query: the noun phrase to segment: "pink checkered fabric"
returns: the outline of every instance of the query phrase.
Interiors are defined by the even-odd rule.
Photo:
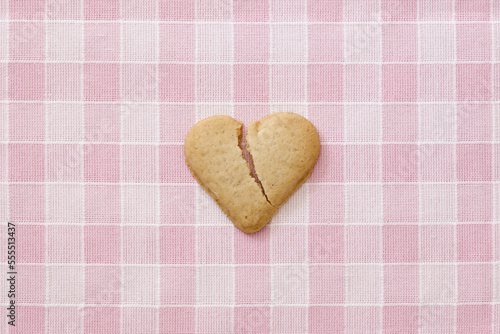
[[[8,326],[3,314],[0,333],[365,333],[500,333],[500,0],[55,0],[0,0],[0,213],[2,245],[7,242],[7,221],[17,224],[17,327]],[[190,174],[183,157],[183,142],[189,128],[197,121],[215,114],[228,114],[247,123],[276,111],[292,111],[307,117],[319,130],[323,150],[313,174],[261,232],[249,236],[236,229]],[[2,277],[0,303],[4,314],[8,301],[6,280]],[[4,246],[0,254],[6,272],[7,253]]]

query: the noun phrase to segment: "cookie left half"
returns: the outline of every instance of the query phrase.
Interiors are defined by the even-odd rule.
[[[185,142],[184,151],[186,162],[194,177],[202,187],[215,201],[237,228],[246,233],[254,233],[263,228],[272,218],[278,209],[269,203],[263,192],[261,185],[252,177],[250,166],[243,156],[240,144],[243,124],[229,116],[219,115],[207,118],[195,124],[188,133]]]

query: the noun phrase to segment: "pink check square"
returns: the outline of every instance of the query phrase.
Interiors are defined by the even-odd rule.
[[[94,306],[87,306],[83,308],[84,328],[84,332],[93,332],[104,331],[110,334],[120,334],[120,307],[112,307],[104,306],[106,307]]]
[[[319,0],[311,0],[307,2],[308,4],[307,12],[309,21],[317,21],[322,22],[324,21],[329,22],[333,21],[334,22],[342,21],[343,17],[343,4],[341,1]]]
[[[345,308],[342,306],[311,306],[309,309],[308,319],[309,317],[309,329],[310,333],[336,333],[340,334],[344,333],[344,328],[345,324],[344,317]]]
[[[47,81],[46,94],[48,100],[61,101],[79,101],[83,99],[81,80],[83,75],[82,71],[82,67],[80,64],[62,63],[55,63],[53,64],[47,64],[46,71]]]
[[[118,145],[110,144],[86,144],[84,147],[85,158],[84,167],[84,173],[85,181],[90,182],[119,182],[120,178],[120,170],[119,166],[120,152],[120,148]]]
[[[327,146],[323,146],[321,154],[313,171],[311,175],[310,182],[342,182],[344,179],[344,162],[343,164],[344,156],[344,151],[342,145],[329,145]]]
[[[246,307],[239,307],[235,308],[234,313],[234,328],[235,332],[240,333],[266,333],[270,332],[270,319],[271,307],[254,307],[250,306],[250,307],[244,306]]]
[[[380,147],[377,145],[346,145],[345,149],[346,181],[351,182],[374,182],[379,181],[381,176],[380,173],[381,168],[380,155]]]
[[[10,219],[15,222],[33,222],[37,223],[44,222],[45,218],[45,186],[38,184],[9,184],[9,197]],[[26,240],[31,240],[28,236]],[[36,257],[43,255],[39,254]]]
[[[490,4],[489,0],[457,0],[455,7],[457,20],[462,21],[488,21],[490,18]]]
[[[47,256],[46,263],[82,263],[82,251],[83,247],[82,240],[83,228],[78,226],[47,226]]]
[[[84,107],[84,123],[85,141],[90,142],[95,142],[99,143],[106,142],[118,142],[120,139],[120,108],[118,104],[111,103],[113,104],[86,103]],[[86,146],[87,151],[94,151],[92,150],[98,146]]]
[[[238,102],[264,102],[269,101],[269,66],[260,64],[251,65],[247,64],[237,64],[233,66],[234,80],[234,99]]]
[[[490,333],[492,324],[492,305],[486,305],[480,304],[478,305],[461,305],[457,306],[457,333],[464,334],[473,332],[480,333]]]
[[[85,269],[85,302],[88,304],[100,304],[104,305],[119,304],[121,300],[121,269],[117,266],[87,266]]]
[[[20,63],[10,62],[8,65],[9,99],[14,100],[31,101],[29,100],[40,101],[45,99],[45,65],[42,63]]]
[[[9,128],[9,139],[12,141],[41,141],[45,140],[45,116],[46,108],[44,104],[40,103],[16,103],[18,102],[8,104],[8,114],[9,120],[8,124]]]
[[[457,177],[459,181],[491,181],[492,177],[492,144],[458,144],[456,153],[457,157]]]
[[[404,102],[417,101],[417,74],[418,72],[417,65],[411,64],[406,64],[384,64],[382,67],[382,98],[384,102]]]
[[[417,3],[412,1],[396,0],[381,0],[382,19],[385,21],[414,21],[417,17]]]
[[[185,187],[179,185],[160,186],[160,223],[169,225],[182,224],[195,224],[195,217],[196,209],[195,199],[196,191],[194,187]]]
[[[123,243],[124,247],[123,254],[123,263],[132,264],[150,264],[157,263],[157,258],[156,251],[158,243],[157,244],[156,237],[157,231],[156,227],[148,226],[125,226],[123,229]]]
[[[113,223],[119,224],[121,215],[121,188],[117,185],[85,185],[85,221],[88,223],[95,223],[100,224],[104,223],[108,224]]]
[[[383,54],[383,62],[409,62],[416,61],[418,56],[417,27],[415,24],[385,24],[382,26]]]
[[[416,265],[388,265],[384,267],[384,301],[389,304],[392,303],[419,303],[419,267]]]
[[[271,302],[271,270],[269,266],[264,265],[260,266],[237,266],[235,270],[235,284],[236,288],[235,293],[235,300],[237,304],[247,305],[256,304],[267,304]]]
[[[159,74],[159,95],[160,101],[171,102],[194,102],[195,94],[195,66],[190,64],[160,64],[158,68]]]
[[[118,20],[120,15],[120,0],[106,0],[97,2],[90,0],[84,0],[84,15],[86,20]]]
[[[419,96],[422,101],[452,101],[455,99],[454,88],[453,69],[453,65],[449,64],[421,64],[419,67],[419,77],[420,83]]]
[[[310,263],[344,263],[344,227],[341,225],[320,225],[318,226],[310,226],[308,231],[309,241],[309,259]]]
[[[234,236],[234,246],[235,262],[239,264],[266,264],[270,263],[270,252],[271,246],[270,235],[271,229],[266,228],[260,231],[263,233],[250,234],[250,235],[242,233],[239,231],[235,231]]]
[[[183,146],[177,145],[169,146],[171,145],[163,145],[159,147],[160,158],[159,162],[160,168],[160,173],[159,178],[161,183],[193,183],[194,180],[190,173],[188,168],[184,162]]]
[[[8,168],[7,170],[8,165],[7,161],[8,153],[7,144],[0,144],[0,182],[6,182],[8,179]]]
[[[82,330],[82,322],[83,316],[78,307],[66,306],[57,306],[55,307],[47,307],[46,310],[47,319],[46,322],[46,326],[47,331],[52,332],[72,332],[76,330]]]
[[[94,226],[90,225],[84,227],[84,239],[85,259],[86,263],[93,264],[97,263],[102,264],[116,264],[120,263],[121,259],[120,251],[121,247],[120,227],[116,226]]]
[[[492,110],[493,106],[486,104],[461,104],[457,106],[457,138],[459,142],[476,141],[491,141],[492,137],[492,128],[493,122],[492,117],[493,115]]]
[[[383,180],[389,182],[408,182],[417,181],[418,177],[418,149],[417,145],[411,144],[386,144],[382,146],[382,154]]]
[[[383,141],[388,142],[414,142],[418,140],[419,126],[419,113],[417,105],[409,104],[388,104],[383,106]]]
[[[16,302],[28,304],[42,304],[46,303],[46,295],[45,288],[47,283],[46,280],[46,270],[45,266],[35,265],[28,265],[20,264],[16,267],[18,268],[16,278]]]
[[[421,261],[428,262],[452,262],[455,260],[454,249],[456,248],[455,235],[456,234],[455,229],[452,225],[426,225],[421,227],[420,254]]]
[[[166,0],[158,2],[159,19],[162,21],[190,21],[194,20],[195,16],[195,8],[196,0]]]
[[[45,1],[41,0],[37,0],[33,1],[13,1],[9,2],[9,16],[11,19],[40,20],[44,18],[45,12]]]
[[[418,185],[395,184],[393,185],[384,185],[384,221],[389,223],[412,222],[418,222],[419,218],[419,190]]]
[[[112,63],[85,63],[83,68],[84,78],[84,95],[85,101],[96,101],[100,102],[107,101],[117,101],[120,97],[120,68],[118,64]]]
[[[309,269],[309,279],[310,285],[309,296],[311,304],[339,304],[345,302],[345,271],[344,266],[334,265],[328,265],[312,265]]]
[[[100,23],[85,23],[84,28],[84,48],[85,60],[90,61],[118,61],[120,56],[120,25],[117,23]]]
[[[247,24],[238,24],[234,26],[234,57],[236,62],[248,62],[252,61],[257,62],[263,62],[268,60],[270,55],[269,47],[270,33],[270,29],[268,25],[256,24],[249,23]],[[240,1],[239,3],[256,3],[254,2]]]
[[[470,64],[464,63],[460,63],[456,65],[456,89],[457,99],[460,101],[490,101],[492,97],[491,85],[492,75],[491,67],[489,64],[475,63]]]
[[[458,274],[457,278],[458,284],[458,303],[487,303],[493,299],[492,293],[493,291],[493,268],[492,264],[464,264],[458,266]]]
[[[303,226],[278,226],[273,227],[271,242],[272,263],[301,263],[305,260],[307,253],[306,243],[307,231],[307,227]],[[285,246],[290,245],[291,247]]]
[[[131,333],[144,331],[145,332],[150,333],[155,331],[157,327],[157,319],[158,309],[153,307],[128,307],[124,309],[122,314],[123,332],[129,332]]]
[[[458,191],[457,201],[458,207],[458,220],[465,222],[488,222],[492,220],[493,214],[493,190],[491,184],[459,184],[457,189]]]
[[[316,24],[308,26],[308,62],[324,62],[343,61],[344,57],[344,52],[343,48],[344,42],[344,33],[341,25],[327,24]],[[324,46],[328,44],[328,48]]]
[[[341,185],[311,185],[309,187],[309,215],[310,223],[340,224],[344,222],[345,208],[344,187]]]
[[[312,102],[341,102],[343,99],[343,66],[334,64],[309,64],[307,69],[308,73],[308,99]]]
[[[46,261],[44,248],[46,247],[45,239],[46,227],[42,225],[22,225],[16,227],[16,243],[17,255],[16,259],[18,263],[43,263]]]
[[[461,23],[456,25],[457,37],[457,61],[487,61],[491,60],[492,54],[492,45],[491,47],[492,39],[491,24],[487,23]]]
[[[170,304],[175,305],[192,305],[196,303],[196,268],[193,266],[182,267],[174,266],[167,266],[169,265],[161,267],[160,294],[160,300],[162,305],[166,305]]]
[[[459,262],[487,262],[493,260],[492,247],[493,230],[491,224],[460,224],[457,228],[457,257]]]
[[[122,179],[124,182],[151,183],[156,182],[158,178],[156,171],[157,159],[156,157],[157,151],[156,147],[152,145],[122,145],[121,163],[122,173]]]
[[[252,1],[233,1],[233,10],[234,20],[237,22],[265,22],[269,20],[269,0],[256,0]]]
[[[383,257],[385,262],[393,263],[410,262],[418,262],[418,227],[410,225],[395,225],[393,226],[383,226]]]
[[[160,229],[160,239],[164,241],[160,245],[160,263],[165,264],[192,264],[196,263],[195,243],[196,237],[196,231],[194,227],[188,226],[162,226]]]
[[[194,333],[195,329],[196,321],[195,323],[196,316],[196,312],[197,308],[193,307],[173,307],[168,306],[166,307],[161,307],[159,313],[159,324],[160,332],[163,333],[173,334],[180,333]]]
[[[11,332],[16,333],[43,333],[45,330],[45,307],[41,306],[26,305],[19,308],[16,312],[16,318],[18,317],[21,319],[30,319],[30,321],[22,322],[16,322],[16,328]]]
[[[347,263],[378,263],[382,261],[381,247],[382,239],[382,229],[380,226],[360,225],[346,226],[346,245],[345,254]]]
[[[414,305],[403,305],[399,306],[383,306],[383,321],[384,333],[396,334],[403,333],[418,333],[419,306]]]
[[[179,24],[161,23],[159,26],[159,42],[160,52],[159,56],[161,61],[195,61],[195,48],[196,44],[195,40],[196,36],[196,25],[191,23]]]
[[[11,22],[9,29],[9,54],[10,60],[17,61],[39,61],[45,59],[45,23],[34,21],[29,22]]]
[[[308,109],[308,118],[315,126],[319,134],[321,142],[342,142],[344,139],[344,110],[343,106],[331,105],[327,105],[311,104]]]

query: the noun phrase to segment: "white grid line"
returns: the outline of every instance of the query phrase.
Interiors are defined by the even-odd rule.
[[[159,91],[159,71],[160,49],[160,34],[159,11],[159,6],[160,0],[155,0],[155,15],[157,20],[156,25],[156,59],[155,90],[156,100],[159,101],[160,92]],[[155,214],[158,225],[161,223],[161,186],[159,186],[160,174],[159,162],[160,158],[159,145],[156,145],[155,152],[155,156],[156,160],[155,169],[157,184],[155,184],[156,196],[157,196],[156,203],[156,214]],[[160,334],[160,307],[162,295],[161,290],[161,270],[157,270],[157,284],[156,286],[158,290],[158,304],[155,308],[156,312],[155,317],[156,323],[155,327],[156,333]],[[156,229],[156,234],[155,239],[156,243],[155,252],[156,250],[155,258],[157,264],[161,262],[160,233],[160,229],[159,225]],[[159,141],[161,137],[160,112],[159,107],[157,104],[155,116],[157,125],[155,130],[156,132],[156,137]]]
[[[59,307],[94,307],[98,308],[103,307],[114,307],[153,308],[157,307],[161,308],[178,307],[184,307],[188,308],[197,307],[201,307],[205,308],[212,307],[214,308],[223,307],[231,308],[236,307],[270,307],[266,304],[238,304],[234,305],[230,304],[197,304],[196,306],[188,304],[163,304],[159,306],[152,304],[82,304],[61,304],[57,303],[51,304],[29,303],[16,303],[16,305],[23,306],[36,306]],[[478,302],[456,303],[389,303],[385,304],[381,303],[346,303],[344,304],[335,303],[315,304],[279,304],[279,307],[304,307],[313,306],[348,307],[373,306],[382,308],[384,306],[416,306],[420,305],[425,306],[444,306],[467,305],[467,306],[474,305],[491,305],[493,306],[500,305],[498,302]],[[6,304],[0,304],[1,307],[8,305]]]
[[[309,331],[309,322],[310,292],[310,271],[309,236],[309,228],[305,228],[305,251],[306,257],[305,262],[306,264],[305,269],[307,277],[306,282],[306,289],[305,296],[307,305],[306,307],[307,315],[305,318],[305,325],[306,331]],[[304,187],[305,201],[303,201],[305,206],[306,216],[306,223],[309,224],[310,222],[310,211],[309,213],[310,204],[309,187],[307,183],[305,183],[301,186]],[[309,26],[306,22],[303,26],[303,29],[305,29],[305,56],[306,62],[309,62]],[[305,66],[304,85],[304,101],[307,102],[309,98],[308,93],[308,68],[309,67]],[[304,1],[305,10],[305,14],[306,20],[308,17],[308,0]],[[305,113],[304,117],[308,118],[309,112],[309,106],[308,103],[305,107]]]
[[[281,266],[285,267],[296,266],[303,266],[304,264],[299,262],[289,263],[264,263],[218,263],[166,263],[162,264],[152,263],[148,264],[140,263],[77,263],[78,262],[72,263],[29,263],[17,263],[21,266],[37,266],[60,267],[135,267],[154,268],[177,267],[252,267]],[[309,266],[323,266],[346,267],[379,266],[391,265],[404,266],[414,266],[420,263],[427,266],[460,265],[492,265],[498,262],[494,261],[479,262],[475,261],[467,262],[423,262],[396,262],[392,263],[376,262],[360,262],[338,263],[310,263]],[[6,263],[0,263],[0,265],[6,265]]]
[[[445,65],[468,64],[500,64],[500,61],[494,60],[488,61],[459,61],[455,62],[445,61],[397,61],[367,62],[359,61],[355,62],[349,61],[314,62],[294,61],[280,61],[242,62],[234,61],[235,62],[224,61],[159,61],[158,64],[179,65],[231,65],[235,64],[242,65],[302,65],[306,66],[309,65],[386,65],[419,65],[423,64],[428,65]],[[156,62],[150,61],[126,60],[113,61],[77,60],[46,60],[42,61],[38,60],[16,59],[12,59],[8,60],[0,60],[0,63],[18,63],[41,64],[133,64],[138,65],[149,64],[153,64]]]
[[[132,146],[183,146],[185,142],[134,142],[116,141],[110,142],[88,141],[0,141],[0,144],[37,144],[60,145],[109,145]],[[439,145],[454,145],[458,144],[462,145],[475,144],[496,144],[500,142],[500,141],[463,141],[459,142],[447,141],[420,141],[404,142],[402,141],[398,142],[388,141],[384,142],[376,141],[357,141],[321,142],[321,145],[329,145],[333,146],[337,145],[341,146],[352,145],[371,145],[375,146],[384,145]]]
[[[194,323],[196,333],[198,328],[199,317],[199,313],[198,306],[200,297],[199,294],[199,281],[200,279],[198,261],[198,227],[199,223],[198,220],[200,208],[199,207],[198,195],[200,191],[200,187],[196,187],[195,190],[196,201],[195,214],[195,231],[194,244],[195,269],[195,308]],[[198,103],[198,62],[196,62],[194,66],[194,88],[195,110],[195,121],[197,122],[201,119],[199,118]],[[195,30],[195,43],[194,56],[195,60],[197,60],[199,49],[199,35],[200,35],[198,22],[194,22]],[[195,18],[199,17],[198,16],[198,7],[195,1]]]
[[[45,182],[37,181],[1,181],[0,185],[39,185],[43,184],[58,185],[73,185],[88,186],[92,185],[111,186],[121,185],[130,186],[136,186],[153,187],[157,186],[164,187],[172,187],[189,186],[196,187],[198,183],[145,183],[123,182],[95,182],[61,181],[49,181]],[[498,181],[446,181],[438,182],[440,181],[420,182],[415,181],[401,182],[333,182],[316,182],[318,183],[308,182],[304,183],[304,185],[320,186],[335,185],[368,186],[366,185],[420,185],[418,184],[427,185],[453,185],[455,186],[464,184],[479,185],[481,184],[486,185],[500,185],[500,180]]]
[[[420,182],[418,186],[418,259],[422,259],[422,186]],[[423,298],[422,276],[423,266],[419,262],[418,269],[418,302],[420,304]],[[417,167],[417,178],[419,181],[422,179],[421,160],[421,147],[420,136],[418,136]],[[421,26],[417,21],[417,60],[421,63]],[[421,95],[420,66],[417,66],[417,102],[421,102]],[[418,312],[419,316],[418,333],[422,333],[422,306],[419,305]],[[417,111],[417,126],[420,126],[421,122],[421,116],[419,111]],[[417,1],[417,17],[419,17],[420,9],[421,1]]]
[[[120,196],[120,220],[119,224],[120,228],[120,261],[122,265],[124,261],[124,237],[123,226],[125,209],[124,208],[125,204],[123,199],[125,195],[125,190],[121,183],[123,179],[122,156],[123,158],[123,145],[119,145],[119,155],[120,159],[118,171],[119,172]],[[124,34],[123,25],[120,21],[119,26],[119,83],[118,85],[120,100],[123,95],[123,65],[122,67],[124,56]],[[120,333],[123,333],[124,325],[124,316],[123,305],[125,289],[125,274],[122,266],[120,266],[120,299],[121,301],[119,309],[120,310],[119,317],[119,323]],[[119,132],[120,144],[123,139],[123,127],[124,123],[122,111],[120,107],[120,125]],[[119,11],[121,18],[123,13],[121,3],[120,1]]]
[[[44,251],[45,261],[49,262],[48,261],[48,247],[49,233],[47,224],[47,220],[49,209],[49,201],[46,197],[50,196],[49,187],[45,182],[44,187],[45,195],[44,212],[45,216],[44,237],[45,247]],[[45,266],[45,300],[46,304],[50,294],[49,288],[51,284],[50,280],[49,273],[47,266]],[[44,180],[48,180],[48,162],[47,151],[48,144],[44,143],[44,170]],[[45,100],[44,102],[44,116],[45,120],[44,129],[44,137],[46,137],[48,132],[48,111],[47,105]],[[44,309],[44,326],[47,331],[49,327],[49,316],[48,309],[46,306]],[[48,86],[47,65],[45,62],[44,67],[45,74],[44,81],[45,90]],[[44,45],[44,49],[45,57],[47,57],[48,44],[48,40],[49,39],[45,38]],[[47,3],[44,3],[44,19],[47,20]],[[47,24],[45,21],[44,27],[47,32]],[[45,99],[47,94],[45,91]]]
[[[492,259],[495,260],[496,244],[496,240],[495,219],[498,217],[495,217],[495,201],[497,188],[493,186],[492,193],[493,198],[492,201],[493,205],[492,210],[493,223],[492,224]],[[496,267],[494,263],[492,266],[492,301],[495,300],[498,287],[498,279],[496,276]],[[495,59],[495,26],[492,21],[490,24],[491,32],[491,60]],[[493,334],[495,330],[495,324],[500,324],[500,319],[497,319],[498,315],[494,308],[492,308],[492,314],[491,329]],[[491,135],[492,145],[495,143],[495,109],[492,105],[492,125]],[[492,62],[491,67],[492,78],[491,79],[491,91],[492,101],[495,97],[495,88],[494,65]],[[492,146],[492,164],[491,168],[492,178],[495,176],[495,148]],[[490,15],[493,15],[494,11],[494,4],[495,0],[490,0]]]
[[[274,279],[273,267],[271,266],[269,271],[271,276],[269,280],[270,280],[270,289],[269,293],[271,298],[269,305],[270,310],[269,313],[270,331],[273,331],[273,327],[274,323],[273,319],[275,303],[275,292],[273,283]],[[269,24],[269,55],[268,64],[269,68],[268,79],[268,83],[270,86],[272,82],[271,71],[271,59],[273,59],[273,25]],[[272,225],[268,225],[269,227],[269,262],[272,263],[273,259],[273,249],[272,245],[273,231],[274,230]],[[271,22],[272,18],[272,9],[269,1],[268,12],[268,21]],[[267,99],[271,100],[271,92],[269,91],[269,98]],[[269,86],[269,90],[272,89]],[[271,106],[271,104],[268,105]]]
[[[343,238],[344,256],[344,262],[347,262],[348,258],[348,254],[347,245],[348,245],[347,238],[348,233],[347,230],[347,224],[344,224],[343,230],[344,234]],[[348,216],[348,212],[349,208],[348,203],[348,196],[344,196],[347,193],[345,184],[343,188],[344,198],[344,208],[343,217],[345,221]],[[344,62],[346,58],[346,53],[348,48],[346,47],[347,39],[344,37],[347,36],[346,30],[347,30],[345,25],[342,26],[343,40],[343,52],[342,54]],[[349,276],[347,270],[344,270],[344,293],[346,296],[347,301],[347,294],[349,290]],[[345,101],[346,89],[346,67],[344,64],[342,68],[343,70],[343,96]],[[343,117],[342,131],[343,135],[343,140],[345,140],[345,129],[347,129],[346,122],[347,124],[347,118]],[[343,160],[343,180],[347,180],[346,163],[345,157]],[[344,315],[344,332],[347,333],[348,327],[348,317]],[[346,147],[344,144],[342,148],[344,157],[348,156],[346,154]],[[345,1],[343,3],[343,14],[345,17],[345,5],[344,7]]]
[[[232,244],[232,260],[233,264],[232,271],[232,278],[233,282],[232,289],[233,302],[232,303],[232,321],[231,328],[234,334],[236,331],[236,321],[235,310],[237,289],[236,288],[236,266],[235,233],[240,232],[235,229],[231,235],[232,239],[231,246]],[[235,60],[234,33],[234,2],[231,0],[231,20],[232,25],[230,25],[231,29],[231,35],[232,53],[229,58],[233,60],[230,64],[234,64]],[[234,66],[231,66],[230,71],[231,75],[230,86],[230,91],[231,101],[235,101],[235,95],[234,72]],[[235,115],[234,104],[231,109],[231,116],[234,117]]]
[[[197,224],[167,224],[145,223],[136,224],[128,223],[124,223],[120,225],[120,223],[81,223],[69,221],[63,222],[47,222],[43,223],[39,222],[26,222],[22,221],[20,222],[13,222],[18,225],[35,226],[39,225],[46,226],[107,226],[116,226],[139,227],[144,227],[148,226],[152,227],[156,226],[165,227],[190,227],[201,226],[224,227],[230,227],[233,225],[226,223],[209,223],[211,224],[204,223],[196,225]],[[389,223],[385,222],[348,222],[340,224],[336,223],[309,223],[307,224],[293,223],[273,222],[271,221],[269,226],[294,226],[298,227],[303,226],[339,226],[343,224],[353,226],[392,226],[399,225],[414,226],[419,224],[416,222],[406,222],[402,221]],[[437,225],[441,226],[456,225],[492,225],[491,221],[460,222],[454,221],[447,222],[427,221],[422,221],[421,225]]]
[[[9,169],[10,164],[9,159],[10,152],[9,151],[9,145],[5,145],[5,172],[8,177],[10,172]],[[10,139],[10,113],[7,105],[6,112],[7,124],[5,128],[6,134],[7,139]],[[7,38],[5,42],[7,49],[7,58],[10,58],[10,29],[7,29]],[[6,95],[8,98],[10,94],[9,87],[8,70],[5,76],[4,80],[4,86],[6,91]],[[6,202],[6,208],[7,212],[6,215],[9,223],[11,221],[10,202],[8,199]],[[6,320],[3,324],[5,333],[9,333],[9,326]],[[10,16],[10,9],[8,5],[6,9],[7,20],[5,21],[9,22]],[[7,196],[6,198],[10,199],[10,187],[7,186],[5,190],[6,191],[5,195]]]
[[[278,21],[273,21],[269,18],[269,22],[262,22],[244,21],[240,22],[228,20],[229,21],[206,21],[202,20],[188,21],[161,21],[160,24],[165,25],[172,25],[179,24],[183,25],[190,24],[196,24],[200,25],[204,24],[209,25],[215,25],[224,24],[228,25],[232,24],[243,25],[249,24],[258,25],[302,25],[306,24],[313,25],[387,25],[418,24],[416,23],[436,25],[437,24],[475,24],[500,23],[500,20],[477,21],[477,20],[466,21],[442,20],[443,21],[435,20],[399,21],[323,21],[288,21],[284,22]],[[63,23],[104,23],[127,24],[151,24],[155,22],[154,20],[129,20],[125,19],[119,20],[91,20],[83,19],[79,20],[57,19],[44,20],[10,19],[0,19],[0,22],[24,22],[29,23],[36,22]]]
[[[82,224],[80,234],[81,232],[81,257],[80,261],[85,261],[86,258],[85,253],[85,225]],[[80,67],[81,73],[80,83],[81,87],[80,92],[82,100],[85,96],[85,79],[84,74],[83,63]],[[85,42],[85,30],[82,24],[80,28],[81,38],[81,59],[85,59],[85,50],[84,46]],[[82,138],[85,138],[85,111],[82,107],[81,118],[81,134]],[[85,334],[85,313],[81,311],[80,320],[80,326],[81,334]],[[82,278],[84,292],[86,289],[86,274],[85,270],[82,270],[83,280]],[[81,1],[80,5],[80,9],[83,16],[85,6],[84,1]],[[82,205],[83,214],[85,217],[86,202],[84,199]],[[85,175],[85,168],[83,162],[80,167],[81,167],[81,175]],[[80,147],[83,153],[83,146]],[[62,225],[65,226],[66,224]]]
[[[458,307],[456,306],[458,301],[458,230],[456,224],[453,228],[453,235],[454,241],[453,250],[453,254],[455,262],[454,267],[454,290],[455,295],[454,320],[455,331],[457,330],[458,322]],[[456,142],[458,139],[458,114],[457,116],[458,108],[455,102],[453,115],[454,123],[455,138],[457,138],[454,145],[453,155],[454,169],[454,178],[457,183],[454,183],[454,207],[457,208],[457,221],[458,219],[458,180],[456,164],[457,160],[456,148],[457,148]],[[451,3],[453,7],[452,18],[455,23],[453,26],[453,61],[457,62],[457,47],[456,2]],[[457,100],[457,92],[456,81],[457,75],[456,66],[453,66],[453,72],[452,70],[453,79],[455,83],[452,88],[455,101]]]
[[[381,225],[379,233],[379,248],[381,265],[380,276],[380,299],[382,306],[384,303],[384,275],[385,271],[384,264],[384,238],[383,225]],[[383,105],[380,101],[378,105],[379,121],[379,141],[382,141],[383,137]],[[379,178],[380,182],[384,182],[383,151],[382,144],[379,147]],[[383,99],[383,61],[378,64],[379,68],[379,98],[381,102]],[[381,26],[380,29],[380,39],[378,47],[380,47],[380,59],[383,60],[383,47],[384,35]],[[382,334],[384,330],[384,316],[383,307],[380,307],[379,313],[380,327],[379,329]],[[384,194],[383,189],[379,189],[380,193],[380,207],[379,209],[382,214],[382,222],[384,219],[383,215],[384,211]],[[379,20],[382,23],[383,17],[382,0],[378,0]]]
[[[78,104],[91,105],[100,104],[127,105],[131,104],[136,105],[165,105],[188,106],[194,105],[199,106],[215,105],[216,106],[232,105],[253,106],[279,106],[290,105],[294,106],[305,105],[340,105],[344,106],[355,105],[366,105],[370,106],[383,105],[500,105],[500,101],[457,101],[453,100],[445,101],[424,101],[420,102],[410,101],[403,102],[387,101],[355,102],[334,102],[322,101],[318,102],[288,101],[262,102],[255,101],[253,102],[226,102],[222,101],[218,102],[211,102],[207,101],[199,102],[179,102],[157,101],[135,101],[121,100],[117,101],[69,100],[55,100],[51,101],[46,101],[47,105],[54,104]],[[10,100],[0,99],[0,103],[5,104],[40,104],[40,101],[34,100]]]

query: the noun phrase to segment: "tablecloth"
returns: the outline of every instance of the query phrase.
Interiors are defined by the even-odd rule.
[[[0,0],[0,213],[2,245],[8,245],[8,222],[15,225],[15,298],[7,297],[11,287],[6,246],[2,246],[1,333],[471,333],[500,333],[500,2],[496,0],[344,0]],[[199,119],[223,113],[247,123],[276,111],[292,111],[307,117],[319,130],[322,152],[312,176],[286,203],[266,228],[250,236],[238,231],[192,177],[183,159],[183,142],[189,128]],[[15,327],[7,324],[10,300],[15,301]]]

